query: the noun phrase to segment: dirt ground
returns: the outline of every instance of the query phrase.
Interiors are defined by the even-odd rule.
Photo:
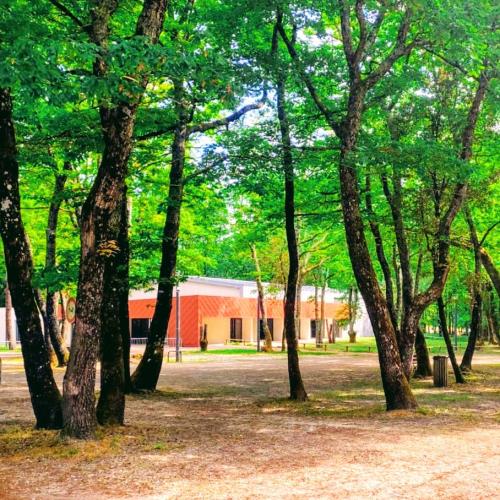
[[[184,363],[163,365],[159,393],[129,397],[127,401],[127,426],[118,430],[100,430],[98,440],[90,442],[63,441],[56,432],[35,431],[21,364],[15,359],[3,360],[3,381],[0,387],[0,499],[19,499],[184,498],[188,499],[253,498],[458,498],[469,499],[498,498],[498,474],[500,470],[500,356],[477,354],[475,373],[466,387],[433,388],[431,381],[414,382],[414,390],[421,406],[417,412],[385,413],[375,354],[345,354],[301,357],[301,367],[311,400],[303,405],[287,402],[286,357],[260,354],[251,356],[185,356]],[[62,370],[57,370],[58,381],[62,380]]]

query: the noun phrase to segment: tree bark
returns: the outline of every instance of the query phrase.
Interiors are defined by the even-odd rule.
[[[348,333],[349,337],[349,343],[356,343],[356,337],[357,333],[354,329],[354,326],[356,318],[358,303],[357,294],[357,290],[353,285],[349,289],[349,296],[348,300],[349,312],[349,329]]]
[[[491,327],[497,344],[500,344],[500,330],[499,326],[498,307],[498,295],[497,297],[492,289],[490,295],[490,313]]]
[[[420,326],[417,329],[417,333],[415,339],[415,349],[417,356],[417,366],[414,375],[415,377],[424,378],[432,376],[433,375],[429,351],[427,347],[425,336]],[[422,270],[423,252],[419,250],[414,286],[413,295],[419,294],[420,275]]]
[[[61,397],[53,376],[48,354],[44,340],[34,292],[32,285],[33,263],[29,244],[22,220],[19,189],[19,169],[17,158],[15,135],[12,113],[12,101],[9,89],[0,89],[0,170],[2,174],[0,178],[0,231],[3,244],[8,283],[20,335],[25,371],[37,428],[57,429],[61,427]]]
[[[46,247],[45,272],[53,273],[56,266],[56,254],[57,232],[58,217],[62,200],[62,196],[67,178],[66,173],[60,174],[56,174],[53,195],[50,203],[46,233]],[[50,338],[50,342],[57,358],[58,366],[66,366],[69,358],[69,352],[60,334],[57,317],[57,301],[56,294],[52,285],[47,288],[46,293],[45,309],[46,315],[46,330],[45,335]],[[65,163],[64,168],[66,171],[70,169],[70,165]]]
[[[495,288],[498,297],[500,297],[500,274],[498,270],[494,264],[490,256],[485,249],[481,247],[479,251],[480,253],[481,262],[489,277]]]
[[[295,219],[295,179],[289,123],[286,108],[286,93],[285,74],[279,70],[277,90],[277,108],[280,127],[283,169],[284,173],[285,207],[285,226],[289,259],[289,265],[284,308],[284,323],[287,346],[288,372],[289,376],[290,400],[301,401],[307,400],[307,394],[302,379],[299,362],[297,334],[297,295],[299,300],[298,319],[300,324],[300,296],[301,292],[299,284],[299,257]]]
[[[104,103],[99,106],[104,144],[104,149],[97,176],[82,209],[81,220],[81,252],[75,327],[68,366],[64,380],[63,414],[64,420],[64,433],[70,436],[83,439],[92,437],[97,424],[95,404],[95,371],[101,327],[105,282],[105,265],[122,251],[117,243],[120,231],[121,202],[125,188],[125,181],[128,171],[128,161],[132,148],[132,140],[135,118],[139,101],[147,84],[147,77],[139,73],[140,89],[135,96],[110,108]],[[163,28],[167,0],[145,0],[137,22],[135,35],[147,38],[152,45],[156,43]],[[92,22],[88,30],[92,42],[100,48],[100,53],[106,53],[110,19],[118,7],[117,0],[106,0],[91,11]],[[107,70],[105,59],[99,54],[94,63],[94,75],[100,78],[105,77]]]
[[[8,285],[5,289],[5,319],[6,339],[10,350],[15,350],[17,346],[16,339],[16,334],[14,329],[13,312],[12,299]]]
[[[325,298],[327,285],[327,281],[328,277],[324,277],[324,280],[321,288],[320,307],[320,320],[319,331],[320,333],[319,338],[320,340],[319,345],[323,345],[323,340],[324,334],[327,329],[327,325],[325,321]]]
[[[365,200],[369,221],[370,227],[375,243],[377,257],[384,277],[385,287],[385,295],[389,311],[394,328],[399,337],[399,330],[397,313],[396,312],[394,299],[393,286],[390,268],[388,261],[386,257],[383,242],[378,223],[376,222],[375,213],[373,208],[371,192],[371,182],[370,175],[367,173],[365,184]]]
[[[417,331],[415,339],[415,350],[417,358],[417,364],[416,369],[414,373],[414,378],[424,378],[432,376],[432,368],[430,360],[429,352],[427,346],[425,337],[420,327],[417,327]]]
[[[51,342],[48,324],[47,312],[46,305],[41,292],[39,289],[35,289],[34,292],[35,296],[35,300],[40,314],[42,318],[43,331],[45,343],[51,366],[56,366],[58,362],[56,354]]]
[[[124,345],[130,342],[128,304],[129,286],[128,277],[129,273],[128,228],[128,221],[127,198],[125,189],[121,201],[121,209],[120,228],[118,242],[119,249],[117,255],[107,263],[104,273],[104,295],[106,299],[103,305],[101,321],[100,356],[101,365],[100,394],[97,406],[97,420],[102,425],[123,425],[125,410],[125,364]]]
[[[455,351],[454,351],[447,325],[445,307],[444,302],[442,297],[437,298],[437,305],[439,317],[439,321],[442,335],[443,335],[452,367],[455,375],[456,382],[462,384],[466,383],[461,370],[456,359]]]
[[[463,356],[460,367],[462,371],[472,371],[472,361],[477,341],[480,336],[481,323],[482,317],[482,298],[481,275],[481,260],[480,245],[474,223],[468,206],[464,206],[464,215],[469,228],[470,238],[474,248],[474,271],[473,282],[471,286],[471,295],[472,307],[470,328],[470,332],[466,349]]]
[[[256,272],[256,283],[258,295],[257,296],[258,305],[260,313],[260,320],[262,324],[262,328],[264,332],[265,339],[264,348],[263,350],[267,352],[272,352],[272,336],[269,328],[268,323],[265,305],[264,289],[262,284],[261,273],[260,265],[255,245],[251,245],[251,253],[255,268]],[[258,335],[260,335],[260,329],[258,329]]]
[[[155,390],[158,380],[163,360],[164,344],[172,307],[173,289],[176,283],[176,270],[178,242],[184,181],[184,172],[188,114],[184,104],[182,84],[176,82],[176,95],[178,124],[174,134],[172,146],[172,156],[166,220],[163,231],[162,252],[156,304],[151,323],[144,355],[132,376],[132,384],[135,390]]]
[[[356,142],[361,126],[363,105],[367,91],[377,83],[391,68],[394,62],[411,51],[412,45],[406,45],[410,16],[406,11],[399,27],[395,46],[389,55],[369,75],[362,79],[361,66],[366,53],[368,38],[361,38],[357,49],[353,48],[349,7],[344,0],[340,4],[343,46],[349,71],[349,92],[346,113],[340,122],[336,121],[333,114],[321,99],[308,75],[305,71],[301,71],[301,75],[317,107],[340,140],[341,144],[338,170],[340,179],[341,201],[347,244],[353,269],[359,289],[365,302],[377,342],[381,374],[388,410],[416,408],[417,404],[403,370],[397,346],[396,335],[385,299],[379,287],[377,277],[373,267],[365,235],[359,202],[360,196],[356,169],[352,162],[352,154],[356,148]],[[278,22],[278,30],[293,60],[298,61],[298,55],[293,45],[288,38],[281,22]],[[365,14],[361,10],[360,15],[362,19]]]

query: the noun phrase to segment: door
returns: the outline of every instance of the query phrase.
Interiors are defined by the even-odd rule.
[[[230,323],[230,339],[233,340],[242,340],[242,319],[240,318],[231,318]]]
[[[316,320],[311,320],[310,323],[310,328],[311,338],[316,338],[317,328],[317,324]]]

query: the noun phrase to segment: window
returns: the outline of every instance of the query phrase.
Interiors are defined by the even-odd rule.
[[[150,319],[145,319],[139,318],[141,319],[131,319],[131,338],[147,338],[148,336],[149,327],[150,323]]]
[[[274,339],[274,331],[273,333],[274,322],[272,318],[268,318],[267,321],[268,326],[271,334],[272,339]],[[259,320],[259,326],[260,338],[261,340],[265,340],[265,335],[263,327],[263,320]]]
[[[242,340],[242,319],[240,318],[231,318],[230,321],[230,339],[233,340]]]

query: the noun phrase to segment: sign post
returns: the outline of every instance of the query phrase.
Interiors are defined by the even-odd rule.
[[[69,298],[66,304],[66,312],[65,310],[66,319],[69,323],[73,324],[75,322],[76,318],[76,302],[75,298]]]

